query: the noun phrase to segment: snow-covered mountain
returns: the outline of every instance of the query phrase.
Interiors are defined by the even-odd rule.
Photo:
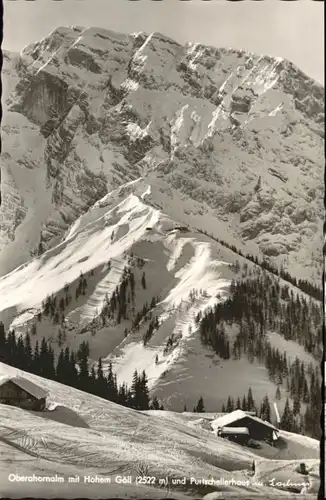
[[[304,482],[310,481],[308,493],[315,497],[319,488],[319,442],[313,439],[281,431],[282,448],[276,448],[266,444],[258,450],[249,449],[215,436],[210,428],[210,423],[217,415],[204,413],[200,419],[197,414],[162,411],[135,411],[58,383],[20,371],[0,362],[0,375],[21,375],[47,390],[49,394],[47,400],[48,410],[42,413],[24,410],[0,404],[0,492],[4,497],[17,498],[24,496],[42,498],[51,495],[69,498],[83,497],[102,498],[146,498],[157,499],[171,497],[181,500],[192,498],[204,498],[208,500],[216,500],[220,498],[248,498],[263,497],[267,499],[292,498],[295,490],[299,494]],[[9,481],[12,474],[25,476],[62,477],[66,482]],[[155,483],[148,485],[136,484],[136,476],[155,477]],[[299,465],[304,460],[309,475],[305,477],[299,473]],[[132,483],[118,483],[121,476],[127,478],[132,476]],[[180,484],[172,484],[175,478],[185,480]],[[68,476],[81,479],[68,483]],[[84,477],[93,479],[93,483],[84,481]],[[170,481],[168,485],[160,481],[166,478]],[[111,483],[99,481],[111,478]],[[251,471],[255,461],[255,473]]]
[[[259,402],[267,393],[272,401],[276,391],[265,366],[242,359],[223,361],[200,343],[195,316],[228,296],[231,281],[241,276],[238,265],[245,264],[253,275],[261,269],[215,239],[220,239],[244,253],[268,259],[297,277],[319,283],[321,270],[323,127],[323,89],[287,61],[230,49],[220,49],[194,44],[183,46],[158,33],[123,35],[99,28],[59,28],[42,41],[26,47],[20,55],[4,51],[1,180],[2,202],[0,210],[0,320],[18,333],[34,332],[33,341],[44,337],[54,345],[57,353],[63,344],[75,350],[83,340],[89,341],[92,361],[102,357],[104,365],[113,360],[119,381],[130,383],[134,369],[146,370],[152,391],[170,408],[180,410],[184,403],[192,405],[203,395],[207,409],[219,408],[230,393],[239,398],[251,387]],[[135,297],[128,297],[128,315],[119,322],[107,321],[105,305],[130,270],[134,274]],[[270,345],[286,353],[291,362],[297,355],[303,363],[316,366],[316,360],[295,342],[270,331]],[[53,294],[61,310],[51,317],[43,314],[45,301]],[[160,324],[144,346],[143,337],[155,316]],[[285,388],[281,395],[281,409],[287,394]],[[245,373],[246,377],[233,377],[234,373]],[[302,291],[294,288],[295,295],[303,296]]]
[[[224,360],[201,342],[196,316],[228,297],[231,281],[243,277],[243,265],[249,266],[249,274],[256,275],[261,268],[215,240],[175,221],[146,201],[153,194],[147,180],[139,179],[114,190],[97,202],[72,225],[58,244],[0,279],[0,319],[4,322],[6,330],[13,329],[18,334],[32,333],[32,344],[44,337],[51,343],[57,355],[63,345],[76,352],[82,340],[89,342],[91,360],[96,362],[101,356],[104,368],[112,361],[119,383],[131,384],[134,371],[146,370],[152,395],[157,395],[167,408],[181,411],[185,403],[190,409],[203,395],[207,411],[220,409],[230,393],[241,398],[251,387],[257,401],[261,401],[267,393],[270,401],[274,401],[276,385],[269,377],[267,368],[259,362],[251,363],[245,358]],[[290,363],[296,356],[306,365],[317,366],[317,360],[300,345],[277,334],[271,327],[269,335],[270,346],[286,352]],[[107,312],[115,307],[111,301],[114,294],[118,296],[117,289],[126,283],[127,308],[120,318]],[[46,313],[51,295],[55,301],[55,313]],[[155,318],[158,322],[145,344],[144,338]],[[279,406],[282,411],[287,395],[284,385]],[[232,326],[229,333],[233,339],[238,327]],[[292,287],[295,295],[305,296],[299,289]],[[242,378],[234,375],[240,373],[246,373]],[[276,278],[279,283],[290,284]]]
[[[119,380],[130,384],[134,369],[146,369],[152,389],[161,381],[166,388],[165,394],[161,394],[161,398],[176,407],[171,399],[172,395],[178,407],[185,402],[194,404],[205,387],[206,404],[214,408],[219,400],[220,406],[228,395],[226,386],[218,395],[210,391],[216,375],[216,369],[208,369],[213,363],[205,357],[210,351],[201,347],[195,331],[194,319],[197,313],[216,303],[218,293],[223,297],[227,293],[231,280],[237,273],[229,268],[240,256],[200,233],[184,229],[169,217],[145,202],[150,193],[150,186],[142,180],[137,180],[123,186],[105,196],[75,222],[60,243],[40,256],[36,257],[0,279],[0,318],[7,328],[14,328],[17,334],[24,333],[36,323],[36,338],[45,337],[53,342],[59,352],[62,334],[64,344],[75,350],[83,340],[89,341],[91,358],[95,361],[101,356],[105,367],[107,362],[113,360]],[[106,297],[110,297],[123,278],[125,268],[131,269],[135,276],[135,292],[127,320],[103,323],[101,314],[105,306]],[[159,298],[151,309],[162,325],[147,345],[143,345],[142,337],[148,325],[148,316],[136,331],[132,327],[136,314],[142,311],[145,304],[150,304],[153,298]],[[49,293],[55,295],[58,302],[68,295],[73,298],[63,312],[66,319],[55,322],[43,314],[41,321],[36,320]],[[184,397],[179,397],[181,378],[174,375],[174,369],[181,373],[189,370],[194,378],[196,367],[193,363],[191,352],[195,352],[198,369],[203,362],[211,383],[200,377],[197,387],[193,386],[190,392],[186,387],[189,376],[184,378]],[[76,295],[81,273],[87,281],[86,293],[80,296]],[[164,353],[166,343],[171,334],[175,336],[175,344],[170,353]],[[173,387],[167,384],[166,377],[169,371]],[[146,288],[142,287],[141,278],[145,272]],[[261,369],[257,367],[257,379],[261,380]],[[270,396],[275,390],[274,384],[270,383]],[[155,363],[156,354],[159,358],[159,363]],[[239,389],[246,390],[246,383]],[[174,385],[179,382],[177,391]],[[129,334],[126,338],[126,328]]]
[[[4,52],[2,144],[2,203],[0,215],[0,276],[10,272],[40,251],[55,247],[77,218],[109,192],[141,177],[145,178],[148,186],[147,202],[175,221],[203,230],[255,255],[265,255],[297,277],[319,282],[321,269],[323,131],[323,88],[287,61],[230,49],[221,49],[194,44],[181,45],[159,33],[124,35],[100,28],[69,27],[57,29],[42,41],[30,45],[19,54]]]

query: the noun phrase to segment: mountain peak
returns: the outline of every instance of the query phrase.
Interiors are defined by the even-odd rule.
[[[184,421],[183,407],[215,412],[261,408],[259,417],[274,423],[269,402],[277,399],[284,429],[319,437],[320,389],[318,365],[322,355],[322,318],[320,280],[322,269],[322,246],[324,141],[322,88],[285,60],[233,49],[209,47],[194,42],[182,45],[159,33],[119,34],[99,27],[60,27],[42,40],[28,46],[18,55],[5,54],[3,71],[4,97],[2,168],[3,201],[0,217],[0,352],[3,361],[23,370],[34,370],[33,381],[47,385],[52,398],[48,414],[58,402],[61,419],[69,417],[76,424],[85,418],[83,443],[94,442],[91,427],[95,421],[109,440],[111,422],[106,430],[96,412],[119,420],[122,414],[133,419],[149,406],[147,396],[150,391],[153,409],[160,403],[179,414],[162,411],[163,418],[183,428],[202,427],[220,460],[209,472],[216,475],[225,461],[231,477],[236,467],[241,477],[249,472],[245,462],[242,471],[222,451],[225,441],[215,434],[207,418]],[[307,456],[307,436],[294,438],[281,432],[280,448],[262,442],[260,456],[294,458],[315,458],[318,442],[313,442]],[[70,413],[82,396],[74,389],[37,377],[41,375],[95,393],[81,398],[89,405],[79,416]],[[161,457],[164,461],[146,472],[168,474],[165,445]],[[27,412],[17,408],[17,422],[24,414],[33,434],[38,424]],[[8,421],[8,439],[17,439],[10,430],[13,412],[0,407]],[[139,471],[139,439],[129,458],[135,459]],[[136,373],[143,373],[141,384],[144,397],[138,396]],[[103,466],[108,466],[108,441],[103,444]],[[228,444],[234,458],[243,446]],[[188,468],[178,470],[182,478],[188,475],[192,461]],[[77,447],[81,462],[85,465],[85,453]],[[314,481],[317,464],[308,468]],[[104,391],[103,376],[112,381]],[[90,452],[90,465],[94,466],[94,447]],[[266,478],[275,473],[273,468],[263,472]],[[176,450],[180,464],[188,461]],[[81,435],[74,430],[70,437],[73,441]],[[291,460],[289,475],[297,474]],[[258,490],[270,495],[271,487]],[[97,395],[119,403],[106,402]]]
[[[184,217],[210,231],[215,218],[223,219],[229,240],[241,237],[241,244],[253,252],[262,252],[305,277],[313,257],[308,257],[304,242],[315,236],[322,211],[320,189],[324,111],[323,106],[323,89],[286,60],[229,48],[216,48],[197,43],[180,44],[159,33],[136,33],[128,35],[97,27],[70,26],[58,28],[42,40],[25,47],[20,56],[10,59],[4,58],[4,80],[13,91],[5,97],[3,132],[10,135],[7,164],[10,189],[19,217],[12,215],[8,199],[6,227],[2,224],[3,237],[9,252],[5,260],[12,258],[11,248],[17,245],[22,220],[28,221],[29,203],[38,204],[37,198],[42,192],[42,206],[46,206],[37,226],[47,248],[78,216],[109,191],[143,176],[150,176],[153,188],[160,184],[164,194],[158,202],[169,214],[170,196],[189,197]],[[39,153],[11,148],[15,133],[15,119],[31,133]],[[20,177],[13,174],[17,162],[28,169],[31,186],[42,184],[37,194],[34,187],[25,193]],[[262,188],[261,198],[254,191],[260,177]],[[180,218],[175,203],[172,218]],[[201,222],[200,213],[211,215],[206,217]]]

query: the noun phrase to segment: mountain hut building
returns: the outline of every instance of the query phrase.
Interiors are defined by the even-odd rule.
[[[29,380],[22,377],[10,376],[7,376],[0,378],[0,404],[5,404],[22,408],[27,410],[42,411],[45,409],[46,403],[47,392],[43,389]]]
[[[279,430],[274,425],[255,416],[241,410],[237,410],[217,418],[211,423],[212,428],[218,436],[227,437],[232,440],[245,442],[251,439],[259,441],[275,442],[279,436]]]

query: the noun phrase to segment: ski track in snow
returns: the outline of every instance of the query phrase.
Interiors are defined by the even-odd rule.
[[[125,474],[139,475],[141,467],[146,467],[148,475],[185,477],[217,478],[243,478],[243,472],[250,469],[254,459],[259,465],[259,469],[267,478],[286,466],[289,473],[294,474],[295,468],[303,458],[310,469],[317,469],[319,444],[316,440],[281,431],[282,436],[293,446],[302,450],[302,456],[283,461],[264,459],[253,451],[216,437],[210,432],[208,420],[216,416],[208,414],[198,421],[198,414],[157,411],[137,412],[53,381],[47,380],[0,363],[0,373],[4,375],[14,374],[23,376],[49,391],[48,407],[53,409],[42,414],[22,410],[18,408],[0,405],[0,447],[5,450],[5,455],[0,454],[0,465],[4,456],[11,460],[11,467],[19,466],[19,475],[32,475],[37,463],[45,470],[58,470],[67,474],[81,474],[83,470],[89,470],[90,474]],[[58,422],[51,418],[62,405],[89,425],[85,428]],[[267,486],[257,486],[251,485],[246,493],[259,493],[266,498],[277,491]],[[232,486],[222,491],[240,493],[242,487]],[[8,480],[0,474],[2,487]],[[25,483],[25,494],[29,492],[30,484]]]

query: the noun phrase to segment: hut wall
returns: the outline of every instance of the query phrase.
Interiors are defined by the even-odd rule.
[[[232,423],[232,427],[247,427],[249,431],[250,438],[257,440],[272,439],[273,429],[270,428],[253,420],[248,417],[246,417]],[[231,428],[231,423],[230,426]]]
[[[0,404],[7,404],[12,406],[16,406],[28,410],[37,410],[42,411],[45,407],[45,398],[39,400],[16,385],[12,381],[8,381],[0,387]]]

